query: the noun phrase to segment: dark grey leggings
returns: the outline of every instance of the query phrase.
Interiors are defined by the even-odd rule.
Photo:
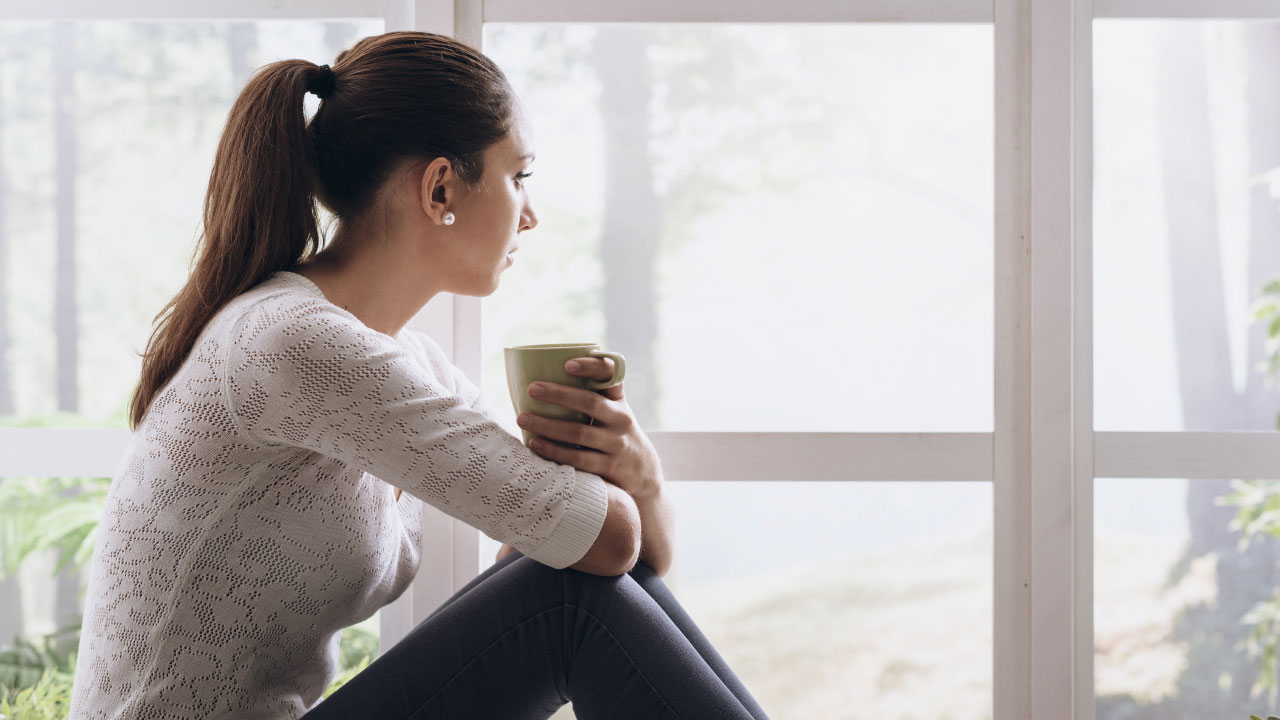
[[[629,573],[614,577],[596,576],[571,569],[555,570],[515,551],[476,577],[343,687],[305,714],[303,720],[371,719],[384,720],[544,720],[569,701],[578,720],[708,720],[712,719],[767,720],[765,713],[682,608],[650,566],[640,561]]]

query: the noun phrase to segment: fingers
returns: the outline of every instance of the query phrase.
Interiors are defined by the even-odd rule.
[[[588,356],[567,361],[565,365],[566,371],[573,375],[600,381],[607,381],[613,378],[616,364],[611,358],[600,358]],[[615,401],[623,400],[622,382],[611,387],[593,391]]]
[[[614,406],[616,400],[612,400],[595,391],[567,386],[557,383],[533,382],[527,389],[529,396],[541,401],[548,402],[585,413],[599,423],[607,426],[628,427],[630,422],[630,415]]]
[[[570,465],[577,469],[605,477],[609,475],[609,456],[603,453],[587,450],[580,450],[561,446],[545,438],[537,437],[531,441],[531,450],[543,458],[563,464]]]
[[[608,381],[614,376],[615,362],[610,358],[583,357],[571,359],[565,363],[565,371],[576,376],[587,377],[599,381]],[[575,370],[573,366],[575,362],[579,366]]]
[[[534,435],[565,443],[574,444],[612,453],[621,449],[621,440],[618,434],[597,426],[590,426],[576,422],[544,418],[530,413],[523,413],[517,417],[517,424]]]

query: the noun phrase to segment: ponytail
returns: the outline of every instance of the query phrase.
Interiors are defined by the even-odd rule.
[[[130,430],[139,426],[154,395],[179,369],[207,322],[230,300],[278,271],[291,268],[302,258],[318,251],[319,236],[315,202],[316,153],[306,126],[303,95],[321,68],[304,60],[284,60],[264,66],[248,82],[234,102],[216,152],[204,202],[202,239],[195,250],[199,255],[188,282],[161,311],[145,352],[140,381],[129,408]]]
[[[217,149],[204,204],[203,231],[194,268],[186,285],[159,313],[143,359],[141,377],[130,404],[130,430],[139,427],[156,394],[177,373],[206,324],[227,302],[279,271],[291,269],[320,253],[316,201],[331,210],[340,224],[325,254],[339,252],[348,239],[344,221],[357,220],[374,206],[379,189],[395,169],[407,161],[445,157],[463,182],[469,185],[482,177],[484,151],[508,133],[515,96],[504,74],[488,57],[466,44],[444,35],[405,31],[366,37],[339,54],[332,69],[301,60],[283,60],[264,66],[250,79],[233,104]],[[304,115],[304,97],[309,90],[323,99],[309,124]]]

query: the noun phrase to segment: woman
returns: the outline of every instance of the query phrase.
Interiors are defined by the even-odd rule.
[[[71,709],[72,719],[215,718],[258,719],[545,718],[571,700],[578,718],[765,718],[765,714],[661,582],[670,562],[670,517],[659,460],[617,386],[601,394],[552,383],[544,399],[590,413],[592,426],[536,419],[524,427],[544,439],[532,452],[499,426],[482,394],[429,337],[403,327],[438,292],[488,296],[512,262],[519,233],[538,224],[522,183],[534,152],[526,116],[501,70],[476,50],[442,35],[399,32],[364,39],[339,56],[333,69],[294,59],[271,63],[237,97],[217,151],[206,198],[202,249],[189,282],[170,303],[150,340],[130,417],[135,433],[114,478],[96,541]],[[499,560],[333,695],[320,701],[336,672],[339,632],[399,597],[417,571],[422,501],[467,522],[504,543]],[[314,200],[318,199],[339,219],[332,241],[321,252]],[[582,375],[609,377],[608,361],[583,357]],[[302,97],[308,90],[322,99],[308,125]]]

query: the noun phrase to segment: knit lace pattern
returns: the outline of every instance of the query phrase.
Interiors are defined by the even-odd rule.
[[[393,337],[371,329],[346,310],[328,301],[318,286],[297,272],[279,272],[230,302],[208,323],[179,371],[154,399],[115,471],[95,539],[71,705],[71,720],[296,719],[316,705],[337,672],[339,633],[400,596],[419,570],[423,502],[553,568],[566,568],[586,554],[602,528],[608,503],[604,479],[539,457],[501,424],[485,396],[428,335],[406,328]]]

